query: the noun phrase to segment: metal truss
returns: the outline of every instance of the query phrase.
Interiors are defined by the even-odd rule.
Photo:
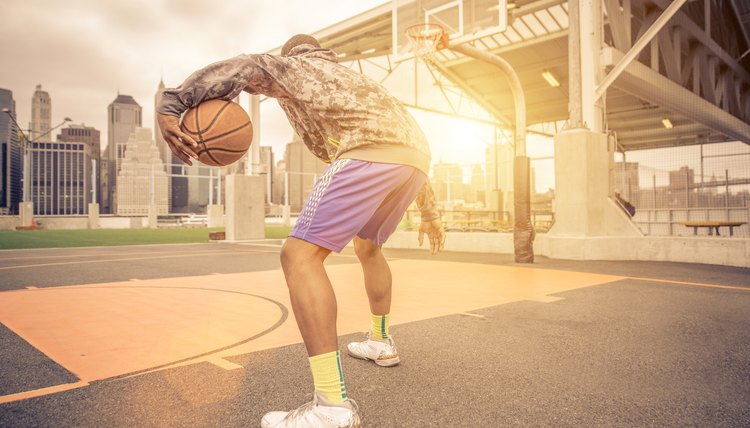
[[[725,21],[721,31],[712,30],[712,16],[728,12],[720,8],[730,3],[712,0],[702,0],[689,3],[701,3],[704,8],[702,16],[693,12],[690,17],[684,8],[676,12],[651,41],[650,46],[637,56],[639,61],[668,79],[728,113],[746,122],[750,122],[750,75],[738,61],[748,43],[743,27]],[[624,54],[630,51],[638,40],[646,34],[664,10],[670,6],[670,0],[604,0],[608,25],[605,40],[608,44]],[[703,18],[702,26],[695,22],[697,17]],[[695,5],[687,4],[691,7],[695,10]]]

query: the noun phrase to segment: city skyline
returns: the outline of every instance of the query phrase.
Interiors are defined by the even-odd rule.
[[[361,0],[354,2],[323,0],[313,3],[296,0],[288,1],[281,16],[277,4],[258,1],[226,1],[219,8],[212,2],[198,0],[186,2],[165,1],[99,2],[92,0],[72,0],[68,2],[8,0],[0,3],[0,36],[5,42],[0,45],[0,67],[4,70],[0,86],[13,91],[19,124],[26,129],[31,121],[31,99],[36,85],[41,84],[54,100],[52,115],[53,126],[68,115],[75,123],[94,127],[106,133],[107,106],[119,93],[133,96],[143,108],[143,123],[153,123],[153,95],[162,77],[167,87],[177,86],[192,72],[210,63],[244,53],[263,53],[281,45],[293,34],[313,32],[383,3],[383,0]],[[283,115],[264,104],[261,118],[265,137],[281,146],[291,140],[291,129]]]

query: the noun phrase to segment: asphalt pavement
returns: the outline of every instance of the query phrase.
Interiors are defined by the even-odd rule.
[[[617,279],[548,295],[546,300],[522,300],[395,325],[390,330],[397,342],[403,364],[387,369],[345,356],[343,364],[349,396],[358,401],[365,427],[587,426],[750,426],[750,270],[708,265],[647,262],[568,261],[539,258],[533,266],[513,264],[512,256],[446,252],[432,257],[425,251],[385,250],[389,260],[426,260],[474,269],[476,265],[504,266],[532,276],[549,271],[609,275]],[[232,369],[203,362],[93,381],[83,386],[34,396],[33,392],[77,382],[79,377],[3,323],[0,328],[0,401],[0,427],[255,427],[265,411],[295,408],[311,397],[312,383],[303,344],[296,343],[225,357]],[[278,242],[268,241],[260,245],[204,244],[0,251],[0,301],[4,293],[20,293],[35,289],[158,279],[193,278],[208,275],[279,270]],[[357,264],[350,249],[329,258],[328,266]],[[361,332],[340,337],[342,356],[347,342],[361,339]],[[508,278],[496,277],[498,287],[524,288],[522,283],[508,284]],[[292,314],[284,323],[295,323]],[[348,303],[339,301],[339,311]]]

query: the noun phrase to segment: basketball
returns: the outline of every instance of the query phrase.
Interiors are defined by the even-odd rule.
[[[250,118],[243,108],[237,103],[230,101],[215,99],[200,103],[199,105],[185,112],[180,125],[181,130],[193,138],[198,143],[199,147],[196,151],[201,163],[212,166],[225,166],[233,163],[241,158],[248,150],[251,144],[253,135],[253,126]]]

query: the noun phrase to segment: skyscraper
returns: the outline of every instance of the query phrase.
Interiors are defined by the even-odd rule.
[[[121,165],[117,179],[117,196],[116,211],[117,215],[148,215],[148,206],[152,201],[156,204],[158,214],[167,214],[169,209],[167,176],[158,150],[152,138],[152,130],[148,128],[137,128],[130,136],[126,143],[123,157],[120,161]]]
[[[94,195],[92,189],[96,192],[96,201],[101,203],[101,197],[100,193],[101,185],[101,168],[102,170],[101,157],[100,131],[92,127],[88,127],[83,125],[69,125],[67,128],[63,128],[57,138],[57,142],[76,142],[84,144],[86,163],[84,170],[88,180],[92,180],[92,168],[96,167],[96,179],[94,183],[86,188],[87,194],[85,199],[87,204],[94,201]]]
[[[159,129],[157,116],[157,104],[165,88],[165,85],[162,78],[159,83],[154,99],[154,140],[159,151],[163,164],[167,165],[174,162],[172,160],[174,156]]]
[[[316,178],[323,174],[327,165],[311,153],[306,147],[300,138],[295,134],[294,139],[291,143],[287,144],[284,157],[287,175],[289,181],[288,185],[289,203],[291,212],[296,213],[300,211],[308,195],[312,191]]]
[[[434,175],[431,180],[437,201],[444,201],[451,202],[457,200],[463,200],[464,194],[463,172],[460,165],[451,163],[444,163],[440,161],[433,166]]]
[[[260,146],[260,158],[259,173],[265,177],[266,185],[266,204],[272,203],[273,182],[275,177],[274,170],[275,169],[274,156],[271,146]]]
[[[8,113],[0,113],[0,214],[18,214],[18,205],[22,197],[22,187],[21,183],[22,169],[22,150],[18,136],[18,129],[9,114],[15,117],[15,102],[12,95],[12,91],[5,89],[0,89],[0,109],[8,109]]]
[[[51,126],[51,99],[48,92],[42,90],[40,83],[37,87],[32,97],[32,115],[30,139],[35,141],[46,142],[52,141],[50,132]]]
[[[107,194],[102,197],[102,212],[107,213],[117,212],[116,201],[117,177],[126,148],[126,144],[132,132],[138,127],[142,127],[142,107],[129,95],[118,94],[116,98],[108,107],[108,144],[107,149],[108,167]]]
[[[159,128],[157,118],[157,114],[155,112],[154,116],[154,140],[158,149],[166,171],[169,175],[168,180],[169,212],[176,213],[188,212],[188,178],[183,176],[179,176],[184,170],[182,161],[174,155],[162,135]],[[164,80],[160,80],[154,99],[154,111],[157,112],[156,106],[165,88]]]
[[[85,143],[79,142],[70,143],[64,142],[35,142],[31,142],[31,200],[34,204],[34,214],[49,215],[78,215],[87,213],[87,203],[90,199],[91,190],[90,171],[86,166],[91,164],[90,150]]]

